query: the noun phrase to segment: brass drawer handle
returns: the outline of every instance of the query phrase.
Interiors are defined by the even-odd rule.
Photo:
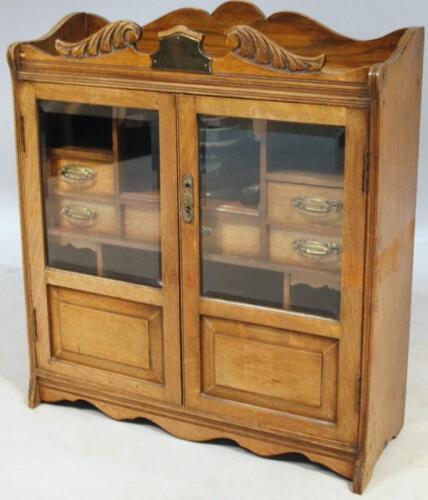
[[[334,213],[338,213],[342,210],[343,206],[342,202],[338,200],[330,200],[322,197],[316,198],[303,197],[299,197],[292,200],[293,207],[300,213],[304,215],[315,216],[323,216],[328,215]]]
[[[79,226],[90,226],[94,224],[98,216],[98,212],[93,209],[76,205],[67,205],[62,208],[60,212],[61,216],[67,220],[71,224]]]
[[[82,186],[86,186],[91,184],[95,181],[96,177],[96,173],[92,168],[71,164],[62,167],[59,171],[59,176],[66,182],[70,184]]]
[[[340,245],[336,243],[331,243],[324,241],[318,240],[307,239],[303,240],[296,240],[293,242],[293,246],[295,253],[302,257],[313,260],[323,260],[332,257],[340,255],[341,251]]]

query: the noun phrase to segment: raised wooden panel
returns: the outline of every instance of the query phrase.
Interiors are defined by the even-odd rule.
[[[237,389],[248,392],[319,407],[321,403],[321,387],[319,383],[313,382],[321,380],[322,362],[322,356],[318,353],[299,351],[285,347],[270,345],[257,341],[236,339],[218,334],[214,338],[215,383],[222,386]]]
[[[129,376],[161,382],[163,373],[162,350],[162,313],[160,308],[122,300],[98,296],[82,292],[50,286],[49,291],[51,318],[52,355],[57,359]]]
[[[332,421],[336,418],[337,368],[338,342],[332,339],[327,339],[239,322],[207,317],[202,317],[202,360],[203,382],[202,392],[207,395],[253,405]]]

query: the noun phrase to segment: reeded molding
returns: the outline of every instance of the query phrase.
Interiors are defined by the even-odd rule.
[[[137,24],[131,21],[117,21],[109,24],[100,29],[95,33],[80,41],[72,43],[57,39],[55,42],[55,48],[60,55],[79,58],[110,53],[114,50],[134,46],[141,36],[142,32],[141,27]]]
[[[314,72],[321,71],[326,61],[326,56],[323,54],[316,57],[306,57],[295,54],[287,50],[276,43],[262,33],[251,26],[238,25],[233,27],[226,32],[226,45],[231,48],[234,54],[255,64],[270,67],[281,70],[293,72],[305,71],[310,72]]]

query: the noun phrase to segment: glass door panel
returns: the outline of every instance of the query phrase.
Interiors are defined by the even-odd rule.
[[[47,264],[51,267],[156,287],[162,287],[162,269],[160,213],[159,136],[159,111],[99,105],[69,103],[49,100],[40,100],[38,108],[40,131],[41,162],[43,174]]]
[[[340,315],[340,305],[345,134],[345,127],[217,116],[200,114],[198,118],[199,146],[201,273],[201,294],[206,297],[265,306],[337,319]]]
[[[225,98],[179,96],[181,207],[182,298],[185,371],[184,384],[186,405],[259,428],[276,429],[318,435],[321,428],[332,439],[356,442],[358,424],[353,387],[358,379],[361,339],[362,290],[364,265],[365,195],[361,188],[367,143],[366,112],[341,107]]]

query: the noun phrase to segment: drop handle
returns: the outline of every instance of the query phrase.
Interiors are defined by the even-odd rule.
[[[188,174],[183,176],[182,181],[182,189],[181,200],[182,202],[181,213],[183,221],[188,224],[192,224],[194,220],[194,184],[193,177]]]
[[[304,239],[306,240],[295,240],[293,243],[293,247],[296,254],[304,258],[317,261],[327,259],[333,257],[338,257],[341,253],[341,246],[337,243],[332,243],[320,240]]]
[[[96,177],[96,172],[92,169],[88,167],[73,164],[69,164],[62,167],[59,171],[59,176],[66,182],[73,185],[77,185],[86,186],[91,184],[95,181]]]
[[[60,215],[70,223],[70,224],[78,226],[89,226],[94,225],[98,216],[98,212],[92,208],[76,205],[65,205],[60,211]]]
[[[292,204],[296,211],[302,214],[316,217],[325,216],[331,214],[336,214],[341,212],[343,208],[343,205],[341,201],[334,199],[332,200],[320,197],[311,198],[307,197],[298,197],[293,200]]]

